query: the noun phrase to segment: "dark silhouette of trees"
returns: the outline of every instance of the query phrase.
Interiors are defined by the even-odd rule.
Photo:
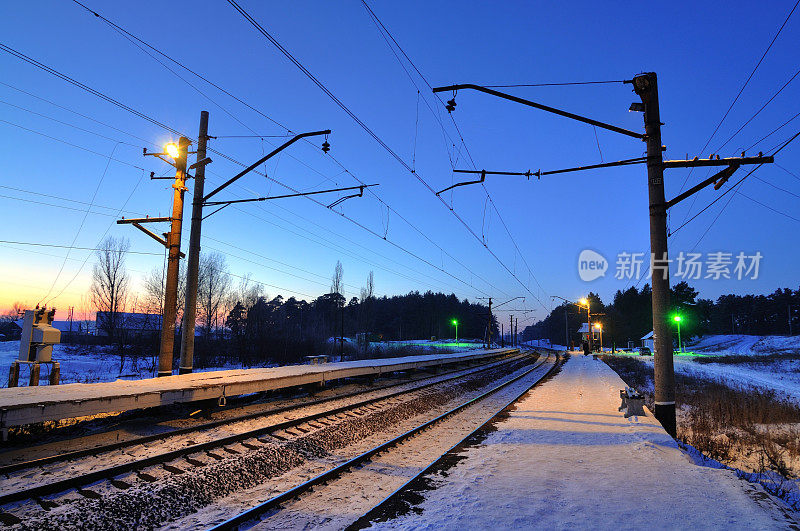
[[[716,301],[698,298],[699,292],[683,280],[671,287],[671,316],[681,315],[681,332],[684,337],[709,334],[783,335],[800,333],[800,291],[787,288],[779,289],[768,295],[741,295],[729,294],[718,297]],[[638,347],[640,338],[652,330],[651,287],[647,284],[639,290],[635,287],[617,291],[611,304],[605,306],[596,294],[589,294],[593,314],[603,312],[605,316],[598,316],[596,320],[603,323],[604,344],[625,347],[631,340]],[[547,339],[556,344],[563,344],[565,339],[565,308],[570,341],[578,341],[577,331],[586,320],[586,311],[571,304],[565,303],[555,309],[544,319],[523,329],[523,340]]]

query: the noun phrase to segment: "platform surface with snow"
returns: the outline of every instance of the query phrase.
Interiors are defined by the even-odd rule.
[[[404,515],[377,526],[394,528],[497,529],[527,528],[548,529],[674,529],[765,529],[788,528],[798,525],[781,502],[765,493],[761,487],[737,478],[731,471],[699,466],[683,453],[648,411],[647,417],[625,419],[619,411],[619,391],[625,384],[604,362],[573,354],[556,377],[529,392],[481,443],[460,451],[461,459],[443,475],[433,475],[432,490],[420,492],[425,501]]]

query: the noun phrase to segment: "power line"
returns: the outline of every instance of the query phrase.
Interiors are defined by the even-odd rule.
[[[8,199],[46,206],[80,212],[84,212],[84,209],[40,201],[18,197],[0,194],[0,198]],[[117,217],[117,215],[104,212],[91,211],[90,214],[111,217]],[[96,208],[106,208],[108,207],[98,207]]]
[[[67,126],[99,137],[119,143],[128,145],[134,147],[141,147],[141,146],[122,141],[81,127],[55,118],[39,112],[20,106],[11,103],[0,99],[0,103],[1,103],[27,112]]]
[[[381,20],[377,16],[365,0],[362,0],[362,4],[368,12],[374,22],[383,33],[390,39],[427,86],[431,90],[432,87],[425,76],[411,59]],[[520,256],[528,269],[528,271],[534,278],[539,285],[538,280],[532,272],[518,246],[489,193],[485,186],[482,187],[502,223],[517,252]],[[483,238],[479,240],[484,246],[513,277],[546,309],[546,307],[532,291],[523,283],[507,267],[488,247]],[[475,163],[458,126],[451,114],[451,119],[468,156],[474,168]],[[407,165],[403,163],[419,180],[435,194],[431,188],[417,173],[414,169],[410,169]],[[387,40],[387,43],[398,61],[405,71],[405,66],[404,66],[397,55]],[[406,70],[407,75],[419,93],[419,88]],[[461,221],[461,217],[457,215],[452,207],[448,207],[451,212]],[[441,121],[437,120],[445,135],[447,134]],[[462,221],[466,228],[478,239],[476,234]],[[448,206],[442,198],[438,196],[444,205]],[[431,111],[434,115],[438,119],[437,115]],[[430,108],[425,99],[426,105]]]
[[[362,4],[365,8],[383,36],[393,54],[403,68],[409,78],[419,93],[419,89],[390,44],[386,38],[387,36],[421,78],[428,88],[432,90],[433,88],[427,79],[385,25],[370,7],[365,0],[362,0]],[[482,184],[482,188],[501,222],[515,249],[525,265],[529,273],[534,279],[536,283],[542,291],[546,293],[536,277],[516,242],[500,212],[493,200],[486,186]],[[463,135],[457,123],[451,113],[449,113],[450,118],[455,129],[473,168],[477,168]],[[429,109],[437,120],[445,136],[449,139],[449,136],[442,122],[427,103],[427,99],[424,99]],[[435,97],[442,103],[437,94]]]
[[[700,215],[726,195],[734,190],[741,185],[741,183],[757,170],[764,165],[760,164],[751,170],[738,181],[719,196],[707,205],[696,214],[682,224],[676,229],[669,234],[670,237],[678,231]],[[723,207],[709,226],[697,242],[693,248],[697,246],[715,223],[730,202],[730,199]],[[772,155],[776,155],[786,147],[800,135],[800,131],[783,143],[774,151]]]
[[[72,0],[78,5],[82,7],[111,26],[126,37],[130,41],[133,39],[189,72],[198,77],[272,122],[290,132],[293,132],[288,128],[262,112],[200,74],[190,69],[182,63],[176,60],[102,16],[87,7],[79,2]],[[380,202],[393,211],[410,226],[432,244],[454,261],[469,271],[469,268],[455,257],[433,241],[426,233],[414,225],[384,201],[372,190],[368,188],[368,192]],[[156,59],[159,63],[213,103],[213,100],[196,87],[180,76],[161,62]],[[335,157],[328,155],[338,166],[360,183],[365,184],[338,161]],[[209,150],[227,159],[240,165],[244,165],[243,164],[216,150],[212,149]],[[274,179],[268,177],[264,174],[271,181],[286,187],[283,183]],[[324,175],[310,167],[302,161],[298,161],[324,177]],[[482,277],[475,275],[480,279],[490,285],[492,284]],[[217,104],[223,111],[228,112],[227,110]],[[343,216],[348,220],[353,221],[349,217]],[[154,56],[148,53],[150,57]]]
[[[181,135],[181,133],[157,120],[126,105],[74,79],[61,72],[42,63],[0,42],[0,50],[5,52],[40,69],[65,81],[95,96],[129,112],[153,124],[177,135]]]
[[[64,258],[58,271],[48,291],[39,301],[37,305],[42,303],[52,291],[61,275],[71,252],[84,226],[91,208],[104,181],[111,163],[113,155],[120,143],[116,143],[108,157],[105,167],[102,173],[91,198],[90,203],[87,207],[83,217]]]
[[[111,249],[96,247],[89,247],[71,246],[55,244],[50,244],[35,242],[5,240],[0,240],[0,243],[7,244],[42,247],[55,248],[61,248],[66,249],[71,248],[74,250],[99,251],[108,251]],[[162,256],[162,253],[138,251],[129,251],[127,253],[141,255]]]
[[[784,188],[778,186],[764,179],[754,175],[754,178],[766,184],[771,187],[783,192],[796,198],[800,199],[800,195],[799,195]]]
[[[800,222],[800,218],[795,217],[791,215],[774,208],[751,197],[747,195],[740,191],[739,190],[738,195],[742,196],[776,213],[798,222]]]
[[[99,152],[61,139],[21,125],[19,124],[2,119],[0,119],[1,122],[21,129],[44,137],[64,144],[105,158],[108,156]],[[116,162],[144,171],[144,168],[128,162],[111,157],[110,160]]]
[[[716,151],[718,152],[724,148],[730,141],[759,115],[782,91],[800,74],[800,69],[793,74],[791,78],[782,85],[760,108],[737,129]]]
[[[749,151],[762,142],[774,134],[794,120],[798,117],[800,117],[800,111],[785,121],[766,135],[762,137],[757,141],[748,147],[747,147],[745,151]]]
[[[126,105],[113,98],[93,89],[82,83],[15,50],[0,43],[0,49],[78,87],[133,114],[159,126],[176,135],[188,136],[168,126],[149,116]],[[458,281],[476,290],[473,285],[450,273],[418,255],[383,237],[384,240],[413,257],[422,261]],[[378,237],[382,236],[341,212],[336,212],[341,216],[356,224],[356,225]],[[231,161],[243,166],[244,164],[221,152],[214,150],[210,150]],[[290,189],[295,189],[263,174],[264,176]],[[30,130],[44,136],[63,142],[59,139]],[[327,208],[325,204],[315,201],[319,205]],[[80,147],[70,143],[64,142],[75,147]]]
[[[800,0],[797,0],[775,35],[742,86],[704,145],[697,153],[702,153],[708,146],[713,138],[716,134],[752,78],[784,28],[799,4]],[[680,189],[679,193],[683,191],[694,169],[695,168],[691,168],[686,177]],[[691,209],[691,206],[684,217],[684,222],[686,217]]]
[[[58,108],[69,112],[98,124],[129,136],[150,145],[158,145],[150,140],[139,137],[129,132],[115,126],[96,119],[90,116],[78,112],[73,109],[42,97],[30,92],[4,82],[0,79],[0,84],[6,87],[36,99],[47,103]]]
[[[111,207],[95,204],[91,204],[87,202],[76,200],[55,195],[32,191],[21,188],[4,185],[0,185],[0,188],[3,188],[15,191],[22,192],[34,195],[51,198],[83,205],[90,205],[96,208],[101,208],[111,210],[119,210],[115,207]],[[131,211],[126,211],[124,213],[145,216],[142,213]],[[60,206],[58,205],[50,205],[53,206]],[[18,199],[22,200],[24,199],[20,198]]]
[[[800,176],[799,176],[782,166],[776,163],[774,163],[775,165],[776,166],[781,169],[788,174],[792,176],[796,179],[800,180]]]
[[[63,293],[65,289],[71,285],[82,271],[88,260],[90,255],[87,255],[75,274],[62,288],[56,295],[47,300],[48,303],[56,299]],[[134,185],[123,204],[114,217],[117,218],[121,215],[122,210],[125,208],[145,176],[145,172],[143,169],[141,175]],[[102,242],[109,231],[111,227],[115,225],[115,221],[112,221],[106,228],[106,229],[99,239],[99,242]]]

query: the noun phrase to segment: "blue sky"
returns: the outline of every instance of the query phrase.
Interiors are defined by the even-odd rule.
[[[157,2],[103,3],[90,1],[87,5],[297,132],[331,128],[332,153],[349,174],[314,145],[297,143],[265,166],[269,176],[303,190],[355,185],[355,178],[380,185],[375,192],[415,229],[371,196],[347,201],[335,212],[302,198],[231,207],[206,220],[203,250],[224,252],[232,273],[264,282],[267,294],[310,298],[328,291],[335,262],[342,260],[347,297],[356,296],[371,269],[379,295],[433,289],[472,298],[489,294],[499,301],[523,295],[535,318],[543,317],[553,294],[576,298],[592,289],[606,299],[631,283],[613,278],[615,254],[649,249],[645,167],[633,166],[541,178],[489,177],[485,186],[502,217],[497,215],[481,186],[463,187],[442,197],[518,278],[514,278],[429,190],[385,151],[224,1],[198,2],[173,13]],[[629,79],[642,70],[658,72],[666,159],[697,155],[791,9],[793,1],[763,3],[756,12],[749,2],[708,3],[674,2],[635,7],[592,2],[415,2],[369,3],[431,84],[502,84]],[[0,158],[0,221],[4,240],[70,245],[96,190],[93,207],[74,244],[94,248],[104,233],[130,238],[132,250],[155,254],[130,255],[128,265],[135,279],[164,262],[157,245],[133,228],[112,223],[123,204],[126,216],[168,214],[171,198],[169,181],[149,181],[147,173],[168,174],[170,167],[140,153],[175,138],[162,129],[4,53],[0,55]],[[437,191],[459,180],[450,169],[472,167],[450,119],[415,73],[421,96],[359,2],[245,2],[241,4],[278,40]],[[196,136],[200,110],[210,111],[211,147],[250,164],[283,138],[221,138],[233,135],[281,135],[286,131],[184,71],[175,70],[208,96],[209,100],[101,21],[71,2],[44,1],[0,6],[0,41],[180,131]],[[475,92],[461,91],[454,116],[477,168],[517,171],[559,168],[644,155],[640,141],[584,125]],[[797,287],[795,268],[800,252],[791,242],[799,223],[737,194],[706,233],[731,193],[670,238],[670,252],[762,252],[759,280],[693,281],[704,297]],[[713,152],[796,72],[800,15],[794,14],[703,155]],[[628,84],[506,89],[514,94],[638,131],[642,129],[642,114],[626,111],[636,98]],[[65,257],[65,249],[0,244],[0,307],[19,299],[32,305],[49,291]],[[800,181],[779,167],[763,167],[742,185],[743,194],[795,217]],[[719,153],[733,157],[797,112],[797,79]],[[90,251],[73,249],[55,285],[56,307],[77,306],[89,288],[92,258],[80,269]],[[587,284],[578,278],[577,256],[588,247],[612,261],[608,276]],[[287,193],[286,189],[252,173],[224,193],[229,199]],[[709,189],[674,209],[669,223],[674,229],[719,195]],[[238,172],[238,166],[213,155],[206,190]],[[679,193],[688,170],[670,170],[665,178],[668,198]],[[797,143],[782,152],[777,163],[799,176]],[[797,120],[754,148],[767,150],[797,131]],[[339,212],[404,248],[407,253],[340,216]],[[691,186],[708,173],[697,169],[687,181]]]

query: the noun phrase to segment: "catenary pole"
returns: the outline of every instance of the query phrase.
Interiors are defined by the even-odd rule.
[[[193,357],[196,321],[196,310],[199,270],[199,260],[204,190],[204,182],[205,164],[199,164],[195,171],[195,176],[191,223],[186,275],[186,297],[182,333],[179,374],[191,373],[193,369]],[[208,111],[201,111],[196,160],[198,164],[206,158],[206,146],[208,138],[208,125],[209,115]]]
[[[663,165],[661,135],[661,127],[656,74],[651,72],[638,75],[633,78],[634,90],[644,103],[644,121],[646,137],[647,154],[651,260],[654,265],[659,264],[664,267],[651,267],[652,297],[654,344],[655,416],[670,435],[676,437],[675,384],[671,329],[668,325],[667,318],[669,303],[669,279],[667,265],[667,218],[663,177]],[[661,274],[655,273],[658,268]]]
[[[179,269],[181,233],[186,174],[187,154],[190,141],[185,137],[180,137],[178,144],[178,157],[174,159],[176,171],[173,187],[173,202],[170,231],[167,235],[168,259],[160,350],[158,375],[159,377],[172,375],[172,368],[177,310],[177,297]]]

